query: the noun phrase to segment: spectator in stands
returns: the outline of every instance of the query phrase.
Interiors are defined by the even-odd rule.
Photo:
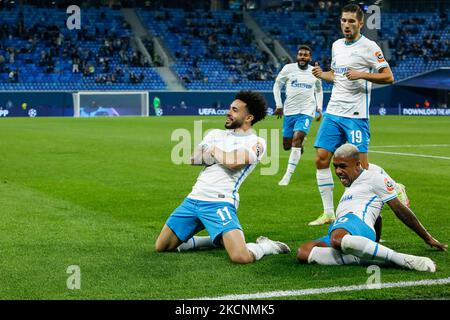
[[[192,82],[192,81],[188,75],[187,74],[183,76],[182,75],[182,79],[185,84],[188,84]]]
[[[129,78],[130,82],[135,84],[140,82],[140,78],[138,77],[134,71],[130,71],[129,74]]]
[[[9,73],[8,77],[8,81],[10,82],[14,82],[15,76],[14,77],[14,72],[12,69]]]
[[[19,81],[19,71],[17,68],[14,72],[14,70],[11,70],[8,76],[8,81],[12,83],[18,83]]]
[[[15,50],[14,48],[10,48],[8,49],[9,57],[9,62],[10,64],[14,64],[15,62]]]
[[[72,69],[72,73],[77,73],[81,72],[79,70],[79,60],[81,59],[77,58],[74,58],[73,60]]]
[[[4,68],[5,60],[4,56],[0,54],[0,73],[4,72]]]

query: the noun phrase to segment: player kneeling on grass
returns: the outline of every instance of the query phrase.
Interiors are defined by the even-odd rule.
[[[306,243],[300,246],[297,253],[298,261],[305,263],[316,263],[324,265],[363,264],[394,265],[420,271],[436,272],[436,264],[429,258],[416,256],[400,253],[375,242],[375,237],[374,225],[384,204],[387,203],[399,219],[419,235],[429,245],[443,251],[447,251],[447,245],[442,244],[432,237],[419,221],[411,210],[398,200],[393,181],[378,172],[362,169],[358,148],[350,144],[345,144],[336,150],[333,161],[336,174],[346,189],[337,208],[335,221],[328,230],[328,235],[317,240]]]
[[[156,251],[160,252],[171,251],[183,251],[207,247],[224,246],[231,260],[236,263],[250,263],[260,259],[265,255],[291,252],[286,244],[263,237],[259,237],[255,243],[246,243],[243,231],[236,214],[239,201],[238,189],[263,156],[266,146],[264,139],[257,137],[251,126],[266,117],[267,111],[266,103],[262,95],[249,91],[242,91],[237,94],[228,111],[225,124],[226,130],[212,130],[196,148],[191,159],[193,165],[205,165],[204,169],[199,175],[192,191],[178,208],[171,214],[163,228],[156,242]],[[208,231],[209,236],[205,237],[193,236],[198,232],[204,229]]]

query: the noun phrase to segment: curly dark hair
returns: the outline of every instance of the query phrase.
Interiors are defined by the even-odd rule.
[[[267,114],[267,103],[263,95],[257,92],[251,91],[246,91],[242,90],[236,94],[235,98],[244,102],[248,111],[254,118],[251,124],[252,125],[265,118]]]

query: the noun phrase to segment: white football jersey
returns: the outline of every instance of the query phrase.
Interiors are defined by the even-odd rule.
[[[304,114],[309,116],[314,117],[317,108],[322,109],[322,104],[318,105],[315,94],[320,92],[322,95],[322,85],[321,80],[313,76],[312,71],[313,66],[309,65],[307,69],[303,70],[299,68],[298,63],[291,63],[284,66],[276,78],[273,90],[276,106],[283,106],[283,111],[284,115]],[[286,97],[284,105],[281,100],[281,89],[284,84],[286,87]]]
[[[215,164],[205,167],[198,176],[197,181],[193,187],[192,191],[187,198],[206,201],[228,202],[233,204],[237,210],[239,202],[239,195],[238,191],[243,182],[256,166],[263,156],[266,148],[266,144],[265,140],[257,136],[251,128],[245,133],[237,133],[232,130],[223,130],[215,129],[208,133],[201,143],[207,148],[214,146],[226,152],[230,152],[235,150],[244,149],[253,155],[256,160],[254,163],[246,165],[241,169],[236,171],[231,170],[220,164]]]
[[[335,115],[352,118],[369,118],[369,110],[372,82],[363,79],[353,80],[348,80],[344,74],[349,68],[362,72],[375,73],[380,69],[386,67],[390,67],[384,58],[382,51],[376,43],[361,35],[360,39],[348,45],[345,43],[345,39],[340,39],[334,42],[332,46],[332,58],[331,67],[334,72],[334,79],[331,97],[326,112]]]
[[[359,177],[352,183],[350,187],[346,188],[344,193],[339,202],[336,212],[336,219],[350,213],[354,214],[367,224],[370,228],[374,229],[375,222],[379,216],[384,203],[397,197],[397,195],[394,182],[386,176],[374,171],[363,170]]]

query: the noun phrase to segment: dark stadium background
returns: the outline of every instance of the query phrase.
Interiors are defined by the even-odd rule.
[[[106,91],[122,90],[149,91],[150,114],[155,114],[151,104],[155,96],[160,97],[162,114],[199,115],[199,108],[226,108],[232,93],[243,88],[264,92],[272,110],[275,104],[271,92],[274,79],[283,64],[294,61],[297,45],[308,44],[314,49],[313,62],[319,62],[324,70],[330,67],[331,43],[340,37],[339,24],[339,8],[347,1],[190,1],[0,1],[0,108],[8,111],[8,116],[28,116],[27,110],[33,108],[38,116],[73,116],[71,94],[81,90]],[[365,10],[375,3],[381,10],[381,30],[363,28],[363,34],[379,43],[394,73],[396,83],[391,86],[373,86],[371,114],[445,114],[449,102],[450,28],[448,13],[449,1],[386,1],[355,1]],[[81,9],[81,30],[70,30],[66,27],[67,7],[77,3]],[[324,82],[326,107],[332,86]]]

